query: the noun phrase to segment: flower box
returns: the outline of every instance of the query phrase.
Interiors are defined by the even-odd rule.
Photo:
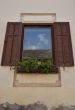
[[[57,73],[59,72],[59,69],[57,67],[53,67],[51,70],[50,69],[48,73],[42,71],[42,69],[35,69],[30,67],[28,68],[23,67],[19,66],[16,66],[15,69],[16,72],[20,74],[20,73],[23,74],[34,74],[32,73],[38,74],[36,73],[40,74],[44,74]]]
[[[28,73],[41,73],[39,74],[43,73],[45,74],[52,73],[58,73],[58,68],[55,66],[53,64],[52,58],[47,59],[39,60],[35,58],[36,59],[28,59],[18,62],[15,69],[17,73],[25,73],[23,74]]]

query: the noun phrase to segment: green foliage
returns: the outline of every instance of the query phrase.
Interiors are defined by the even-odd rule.
[[[45,73],[49,73],[49,72],[53,67],[53,63],[52,59],[45,59],[38,67],[40,71],[41,72]]]
[[[39,60],[35,59],[26,59],[22,61],[17,63],[17,66],[28,67],[30,66],[34,68],[35,67],[36,69],[37,65],[38,67],[37,62]]]
[[[23,72],[30,73],[31,71],[34,72],[45,73],[49,73],[50,69],[51,71],[53,67],[53,63],[52,58],[44,59],[42,61],[36,58],[31,58],[33,59],[25,59],[22,61],[17,63],[17,67],[18,66],[25,68],[25,71]],[[39,62],[40,62],[40,63],[39,64]]]

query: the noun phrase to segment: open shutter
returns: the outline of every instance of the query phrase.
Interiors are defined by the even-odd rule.
[[[64,67],[73,66],[74,65],[73,56],[72,48],[71,39],[70,30],[69,23],[67,22],[57,22],[53,24],[54,32],[53,41],[54,39],[53,43],[54,41],[54,61],[55,65],[60,66],[66,66]]]
[[[16,62],[20,60],[21,54],[22,39],[22,23],[20,22],[8,22],[7,25],[6,33],[5,38],[3,52],[2,61],[2,65],[6,66],[11,65],[15,65]]]

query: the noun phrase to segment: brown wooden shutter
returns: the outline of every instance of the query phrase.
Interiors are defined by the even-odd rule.
[[[54,61],[55,65],[60,66],[66,66],[64,67],[73,66],[74,65],[73,56],[72,48],[71,39],[70,30],[69,23],[67,22],[57,22],[53,24],[54,32],[53,40],[55,41],[53,41],[54,45],[54,49],[53,47],[54,51]]]
[[[16,62],[20,60],[21,56],[21,52],[22,40],[22,23],[20,22],[8,22],[7,25],[6,33],[5,38],[3,52],[2,61],[2,65],[6,66],[11,65],[15,65]]]

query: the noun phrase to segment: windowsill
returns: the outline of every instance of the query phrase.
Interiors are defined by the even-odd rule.
[[[36,73],[38,74],[32,73],[33,74],[29,73],[30,74],[26,73],[28,74],[24,73],[26,74],[19,73],[21,74],[17,74],[15,71],[14,77],[14,81],[13,86],[16,87],[60,87],[61,86],[61,82],[60,73],[55,74],[57,73],[43,74],[44,73],[40,74]]]

